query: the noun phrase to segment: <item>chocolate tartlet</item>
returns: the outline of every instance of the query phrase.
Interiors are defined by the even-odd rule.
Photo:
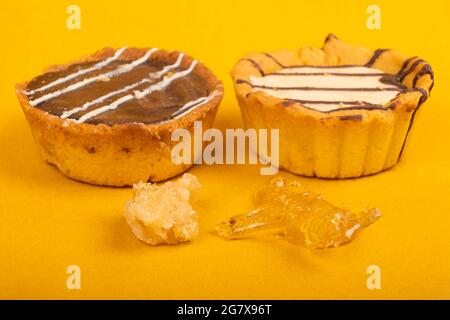
[[[60,171],[70,178],[94,184],[116,186],[131,185],[140,181],[160,181],[174,176],[189,168],[191,164],[174,164],[171,159],[171,149],[176,142],[171,142],[171,133],[179,127],[193,131],[194,121],[201,121],[204,128],[210,128],[223,95],[223,85],[208,68],[183,53],[153,49],[122,48],[117,50],[106,48],[93,55],[85,57],[76,62],[52,67],[45,73],[28,82],[16,86],[17,95],[43,158],[58,167]]]
[[[428,97],[433,86],[434,76],[430,64],[417,57],[408,58],[392,50],[385,49],[373,50],[344,43],[333,35],[328,35],[323,48],[303,48],[297,51],[283,50],[272,53],[258,53],[250,54],[238,62],[232,72],[236,94],[246,126],[254,128],[280,128],[280,166],[288,171],[305,176],[328,178],[350,178],[373,174],[389,168],[396,164],[402,153],[416,113]]]

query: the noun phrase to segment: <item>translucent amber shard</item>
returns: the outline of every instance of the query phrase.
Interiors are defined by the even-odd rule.
[[[336,247],[353,239],[359,231],[375,221],[382,215],[380,209],[370,209],[355,213],[340,208],[324,200],[321,195],[315,194],[307,190],[298,182],[294,180],[287,180],[280,177],[270,179],[256,195],[256,208],[246,214],[234,216],[216,227],[218,234],[223,237],[231,239],[244,237],[262,230],[277,230],[282,232],[289,241],[296,243],[303,243],[306,247],[315,249],[331,247]]]
[[[151,245],[168,244],[176,244],[180,242],[190,241],[199,233],[197,213],[193,209],[190,203],[191,193],[197,191],[201,186],[196,177],[191,174],[185,174],[176,181],[171,181],[161,184],[156,184],[139,182],[133,186],[133,199],[128,202],[125,207],[125,217],[135,236],[139,239]]]

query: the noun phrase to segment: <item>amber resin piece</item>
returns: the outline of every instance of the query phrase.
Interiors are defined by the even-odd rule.
[[[296,243],[303,243],[306,247],[315,249],[331,247],[336,247],[352,240],[358,232],[378,219],[382,214],[380,210],[375,208],[356,213],[338,207],[325,200],[319,195],[306,190],[298,181],[275,177],[268,181],[256,195],[256,203],[257,207],[248,213],[235,216],[216,226],[217,233],[224,238],[232,239],[244,237],[262,230],[277,230],[282,232],[288,241]]]

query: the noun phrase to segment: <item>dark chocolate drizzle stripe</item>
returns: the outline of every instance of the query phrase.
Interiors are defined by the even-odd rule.
[[[392,104],[386,107],[382,105],[372,104],[355,101],[353,102],[346,102],[342,104],[348,104],[351,106],[343,108],[339,108],[323,111],[319,111],[321,113],[328,114],[345,110],[349,110],[380,111],[380,110],[384,111],[388,109],[395,109],[396,105]],[[314,108],[303,105],[309,102],[304,100],[288,99],[281,99],[284,101],[280,104],[284,107],[288,107],[294,104],[299,103],[305,108],[314,111],[318,111],[318,110]],[[246,98],[248,98],[255,91],[253,91],[246,94]],[[338,105],[339,101],[329,102],[325,101],[325,103],[334,103]],[[321,103],[319,100],[315,103]]]
[[[405,90],[404,93],[413,92],[420,92],[422,96],[422,99],[426,99],[425,100],[429,97],[428,96],[427,90],[423,89],[424,88],[416,87],[418,88],[413,88]]]
[[[408,129],[403,142],[401,149],[399,153],[398,159],[400,159],[402,157],[406,144],[408,136],[412,128],[415,118],[416,114],[420,107],[420,105],[414,110],[409,123]]]
[[[255,61],[249,58],[245,58],[241,60],[246,61],[247,61],[251,63],[253,66],[253,67],[257,69],[262,76],[265,76],[266,75],[264,71],[260,65]]]
[[[418,65],[425,62],[423,59],[417,59],[407,68],[401,70],[397,75],[397,80],[401,82],[403,82],[405,78],[415,70]],[[408,61],[409,59],[405,62],[408,62],[408,65],[413,60],[409,61],[409,63]]]
[[[386,76],[381,77],[379,81],[384,84],[391,85],[396,87],[400,89],[400,91],[405,91],[409,89],[404,85],[396,80],[395,76],[390,75],[386,75]]]
[[[429,95],[428,94],[426,90],[422,88],[414,88],[410,90],[413,91],[417,91],[421,93],[422,95],[421,99],[419,101],[419,105],[417,106],[420,106],[427,100]]]
[[[355,88],[345,88],[323,87],[279,87],[260,85],[254,85],[248,81],[243,79],[239,79],[236,81],[238,84],[245,83],[254,88],[266,89],[271,90],[294,90],[317,91],[369,91],[373,92],[390,91],[399,91],[399,87],[379,88],[361,88],[363,87]]]
[[[312,100],[292,99],[284,99],[286,100],[303,104],[340,104],[353,106],[357,106],[366,107],[371,109],[375,107],[376,108],[381,108],[385,109],[382,105],[372,104],[362,101],[328,101]],[[347,110],[347,108],[343,109],[342,108],[338,110]]]
[[[350,106],[343,108],[339,108],[323,111],[319,111],[325,114],[329,114],[345,110],[355,110],[376,111],[382,110],[384,111],[387,109],[393,108],[395,106],[388,106],[387,108],[381,105],[380,105],[358,102],[354,103],[349,103]],[[302,100],[288,99],[284,99],[285,101],[281,104],[285,107],[287,107],[293,104],[298,103],[302,104],[303,107],[310,110],[317,111],[317,110],[311,107],[304,105]]]
[[[424,64],[426,65],[423,65],[419,72],[417,72],[413,80],[412,86],[415,88],[419,79],[420,78],[425,75],[429,75],[434,84],[434,74],[432,69],[430,65],[428,64]],[[433,85],[430,88],[431,91]]]
[[[338,116],[339,119],[345,121],[351,120],[352,121],[362,121],[363,119],[363,115],[359,114],[355,114],[357,115],[348,115]]]
[[[248,81],[243,79],[237,79],[236,82],[238,84],[246,84],[252,87],[254,86]]]
[[[412,88],[414,89],[410,89],[410,91],[418,91],[422,93],[422,96],[420,100],[418,105],[413,112],[411,119],[409,123],[408,129],[400,151],[399,154],[398,159],[400,159],[403,154],[408,136],[412,128],[415,117],[417,112],[423,103],[428,99],[428,95],[426,90],[422,88]]]
[[[388,51],[391,49],[376,49],[374,53],[370,59],[366,64],[365,66],[368,67],[372,67],[383,53]]]
[[[354,114],[352,115],[346,115],[332,116],[328,116],[320,119],[320,120],[325,121],[336,119],[344,121],[362,121],[363,119],[363,115],[361,114]]]
[[[418,59],[420,58],[416,56],[414,56],[409,58],[404,61],[401,68],[398,72],[396,76],[399,80],[400,82],[402,78],[404,78],[405,69],[406,70],[407,70],[409,65],[413,60]]]
[[[264,53],[264,55],[272,60],[279,66],[282,68],[286,68],[287,67],[283,64],[272,55],[268,53]]]
[[[274,75],[279,76],[289,76],[293,75],[300,76],[324,76],[328,75],[335,76],[356,76],[367,77],[384,76],[388,76],[391,74],[383,73],[335,73],[331,72],[313,73],[305,73],[297,72],[285,73],[273,72],[275,73],[270,73],[266,74],[266,76],[270,76]],[[315,65],[314,68],[316,68]]]
[[[342,68],[362,67],[364,67],[364,65],[351,64],[347,64],[345,65],[295,65],[285,66],[284,68],[288,69],[299,68],[314,68],[323,69]],[[270,75],[272,73],[267,73],[267,75]]]
[[[324,42],[326,43],[332,39],[337,40],[339,39],[332,33],[331,33],[326,36],[328,37],[326,37]]]
[[[429,75],[432,81],[432,84],[428,90],[430,93],[434,86],[434,73],[430,64],[426,63],[426,61],[417,57],[412,57],[404,61],[401,69],[397,74],[397,81],[403,82],[406,77],[410,74],[422,63],[425,63],[420,70],[415,75],[412,83],[412,87],[415,88],[419,79],[425,75]],[[415,62],[411,64],[412,60]]]
[[[310,67],[312,66],[306,65],[293,65],[287,66],[282,63],[270,53],[263,53],[264,56],[270,59],[278,65],[279,67],[284,68],[293,68]],[[377,49],[374,54],[366,65],[367,67],[371,67],[377,60],[382,53],[386,51],[389,51],[391,49]],[[313,67],[320,68],[325,68],[346,67],[359,67],[362,65],[344,65],[340,66],[315,66]],[[328,37],[333,37],[337,39],[334,35],[330,34],[327,38],[326,41],[328,41]]]

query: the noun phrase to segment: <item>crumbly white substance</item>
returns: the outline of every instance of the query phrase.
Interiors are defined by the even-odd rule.
[[[185,174],[176,181],[169,181],[162,184],[156,184],[139,182],[133,186],[134,195],[132,200],[128,201],[125,207],[125,217],[133,232],[136,237],[146,243],[151,245],[168,244],[175,244],[192,240],[197,235],[199,230],[197,213],[193,209],[190,203],[191,193],[200,189],[201,185],[195,176],[191,174]]]

